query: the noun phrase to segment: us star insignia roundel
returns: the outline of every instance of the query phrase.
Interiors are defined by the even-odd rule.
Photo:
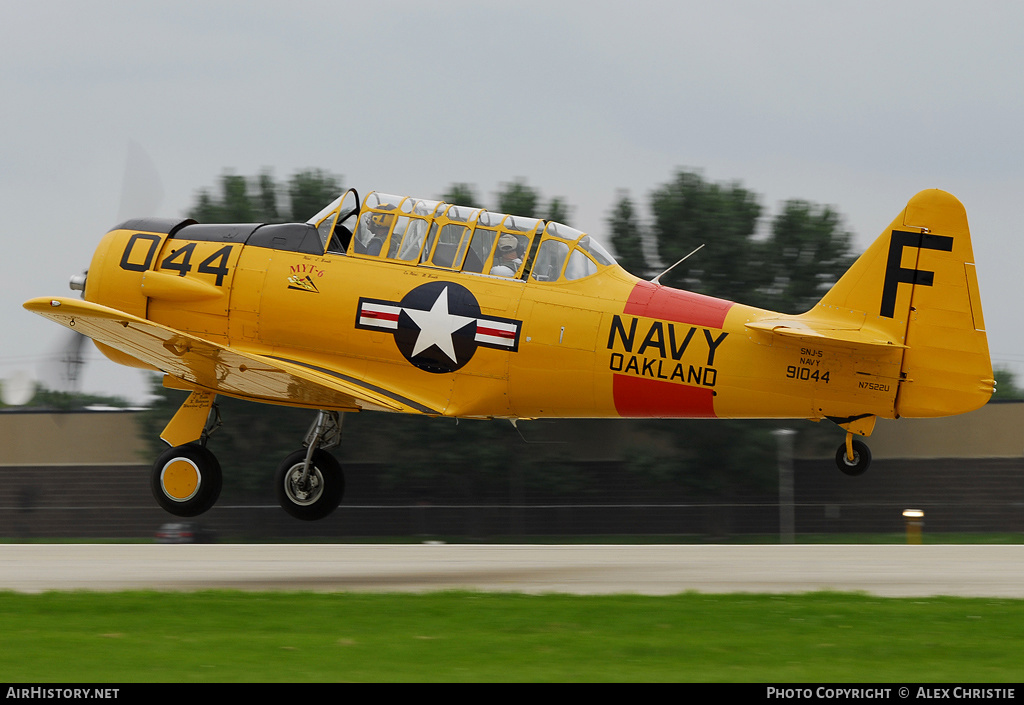
[[[522,321],[481,314],[479,305],[471,291],[464,286],[450,282],[438,281],[424,284],[410,291],[398,302],[366,298],[359,298],[356,329],[392,331],[399,350],[408,361],[419,369],[436,374],[453,372],[466,365],[480,346],[516,352]]]

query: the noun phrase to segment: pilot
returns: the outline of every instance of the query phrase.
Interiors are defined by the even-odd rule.
[[[366,253],[375,256],[379,255],[390,230],[391,225],[394,217],[392,214],[376,213],[372,213],[369,217],[368,228],[372,235],[372,237],[366,245]]]
[[[519,240],[513,235],[506,233],[500,236],[497,246],[492,267],[489,273],[496,276],[513,277],[522,265],[522,255],[519,251]]]

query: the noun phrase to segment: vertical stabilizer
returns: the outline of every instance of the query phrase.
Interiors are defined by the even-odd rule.
[[[899,416],[914,417],[943,416],[967,412],[983,405],[990,398],[994,385],[966,211],[954,196],[939,190],[925,190],[917,195],[811,312],[817,317],[829,317],[837,327],[873,331],[905,347],[895,411]]]

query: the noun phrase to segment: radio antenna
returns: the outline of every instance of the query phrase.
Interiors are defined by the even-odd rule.
[[[701,245],[672,265],[650,280],[653,283],[660,285],[660,278],[704,247],[703,242]]]

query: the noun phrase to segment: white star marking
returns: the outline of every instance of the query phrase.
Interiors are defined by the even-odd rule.
[[[453,343],[453,334],[470,323],[475,322],[475,318],[450,314],[448,310],[448,288],[444,287],[429,311],[407,308],[403,309],[420,329],[412,354],[413,358],[434,344],[456,364],[458,364]]]

